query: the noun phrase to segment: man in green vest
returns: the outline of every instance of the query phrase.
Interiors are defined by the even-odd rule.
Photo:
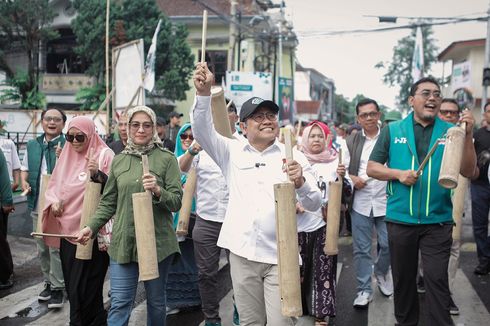
[[[21,170],[21,178],[23,191],[30,190],[28,197],[28,204],[33,220],[34,231],[36,229],[38,214],[38,210],[37,206],[41,187],[41,175],[51,174],[55,166],[57,154],[56,150],[59,143],[62,148],[66,140],[62,134],[62,132],[67,118],[64,112],[59,109],[49,109],[41,113],[41,122],[44,133],[38,137],[27,142],[27,150],[22,163]],[[48,308],[61,308],[63,305],[64,291],[64,281],[59,253],[59,249],[55,248],[47,247],[42,238],[37,240],[38,253],[41,261],[41,269],[44,277],[45,287],[38,297],[39,301],[48,301]]]
[[[412,85],[408,101],[413,110],[405,119],[390,123],[382,132],[370,157],[367,170],[368,176],[387,181],[387,205],[386,218],[394,284],[394,298],[396,325],[417,325],[419,321],[419,307],[416,280],[418,261],[418,252],[420,248],[424,272],[424,281],[426,290],[425,303],[428,318],[427,325],[454,325],[449,313],[450,297],[448,282],[448,267],[453,229],[451,191],[437,184],[445,144],[444,140],[447,130],[453,125],[443,121],[437,117],[441,104],[442,96],[439,85],[435,79],[429,77],[421,79]],[[474,119],[470,111],[466,110],[461,115],[460,121],[466,122],[466,134],[464,142],[464,149],[460,172],[463,176],[470,177],[474,174],[476,166],[476,156],[472,141],[472,133]],[[420,174],[416,172],[432,146],[437,143],[437,147]]]

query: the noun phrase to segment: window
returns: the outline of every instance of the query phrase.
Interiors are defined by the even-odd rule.
[[[222,80],[226,78],[227,62],[227,51],[225,50],[223,51],[206,51],[206,61],[208,64],[208,66],[213,73],[215,77],[215,84],[221,85]],[[201,51],[199,51],[199,59],[201,56]]]

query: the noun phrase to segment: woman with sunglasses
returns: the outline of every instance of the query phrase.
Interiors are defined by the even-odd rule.
[[[182,196],[178,164],[174,155],[163,148],[156,131],[156,116],[153,110],[145,106],[139,106],[129,110],[127,114],[129,131],[127,144],[124,150],[119,154],[114,159],[104,192],[96,212],[87,226],[77,234],[77,242],[84,243],[114,215],[114,222],[111,243],[108,251],[110,258],[111,305],[108,318],[108,325],[127,325],[132,311],[138,283],[139,271],[132,199],[132,194],[149,190],[153,193],[152,203],[159,274],[158,278],[144,282],[147,299],[147,325],[166,325],[166,285],[168,271],[175,255],[180,252],[173,227],[172,213],[180,209]],[[148,155],[150,173],[143,175],[142,155]]]
[[[336,317],[336,299],[335,295],[336,279],[337,256],[327,256],[323,250],[326,239],[326,225],[328,221],[326,214],[326,205],[328,201],[328,185],[330,181],[334,181],[339,177],[344,177],[344,191],[350,192],[352,188],[350,180],[346,178],[346,169],[344,165],[339,164],[337,152],[333,149],[332,144],[331,132],[328,126],[321,122],[314,121],[304,129],[303,136],[301,142],[301,148],[316,174],[317,184],[322,194],[323,207],[314,212],[306,211],[298,204],[298,228],[304,230],[298,234],[300,249],[300,254],[303,262],[301,269],[303,313],[315,317],[315,326],[327,326],[330,317]]]
[[[96,132],[95,123],[88,117],[75,117],[69,122],[65,138],[67,142],[63,148],[51,177],[46,194],[46,202],[43,216],[44,222],[43,230],[48,233],[63,234],[75,234],[80,228],[80,223],[85,187],[88,180],[105,185],[114,154]],[[103,304],[102,289],[109,262],[109,258],[106,251],[100,251],[96,242],[92,247],[92,260],[80,260],[75,258],[77,244],[69,239],[45,238],[46,245],[52,247],[60,248],[60,256],[65,285],[70,305],[70,325],[104,325],[106,321],[106,314]]]
[[[167,308],[168,314],[176,314],[182,309],[189,310],[200,306],[201,302],[198,285],[198,271],[194,255],[194,245],[191,237],[192,231],[195,221],[195,201],[193,200],[191,212],[191,217],[189,225],[188,236],[184,237],[178,237],[180,250],[182,255],[177,263],[171,266],[169,273],[167,287]],[[191,162],[195,156],[202,148],[194,141],[190,123],[186,123],[179,129],[176,139],[175,155],[179,161],[184,160]],[[181,171],[181,181],[182,187],[185,187],[187,174]],[[174,228],[177,226],[178,216],[177,212],[174,217]]]

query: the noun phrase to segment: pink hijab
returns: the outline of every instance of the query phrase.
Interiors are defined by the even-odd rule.
[[[331,131],[327,125],[319,121],[313,121],[304,129],[301,141],[301,148],[310,163],[310,164],[321,163],[328,163],[334,161],[337,157],[337,153],[332,147],[333,138],[332,137],[326,145],[325,143],[325,150],[317,154],[313,154],[309,145],[308,140],[310,134],[313,127],[317,126],[321,129],[326,142],[328,135],[331,135]]]
[[[84,195],[85,185],[89,176],[87,169],[88,163],[86,157],[91,149],[93,149],[93,156],[99,163],[99,170],[108,175],[114,154],[96,132],[94,121],[87,117],[80,116],[74,118],[69,122],[67,130],[73,128],[77,128],[87,136],[89,144],[85,152],[79,153],[74,150],[70,142],[66,142],[51,177],[46,192],[45,201],[45,205],[43,213],[43,232],[59,234],[75,234],[80,228],[80,221]],[[51,212],[51,205],[63,200],[63,213],[61,217],[55,217]],[[45,238],[45,242],[48,246],[55,247],[59,247],[59,239],[55,238]]]

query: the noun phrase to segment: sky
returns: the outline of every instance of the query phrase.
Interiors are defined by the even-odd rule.
[[[377,18],[364,16],[444,17],[467,16],[475,17],[485,16],[490,4],[489,0],[353,0],[285,0],[286,18],[293,22],[294,30],[299,35],[299,43],[296,54],[298,61],[302,66],[315,69],[334,81],[336,86],[336,93],[351,99],[357,94],[364,94],[393,109],[396,108],[396,98],[398,87],[390,87],[381,81],[386,70],[373,67],[379,62],[391,61],[393,50],[398,40],[410,34],[410,29],[385,32],[335,36],[305,37],[313,31],[332,31],[362,29],[370,29],[408,24],[411,20],[399,18],[397,24],[379,23]],[[482,22],[453,24],[433,27],[434,35],[438,49],[438,54],[453,42],[486,37],[487,24]],[[443,64],[436,64],[430,73],[437,78],[443,75]],[[444,66],[444,76],[450,74],[450,63]]]

